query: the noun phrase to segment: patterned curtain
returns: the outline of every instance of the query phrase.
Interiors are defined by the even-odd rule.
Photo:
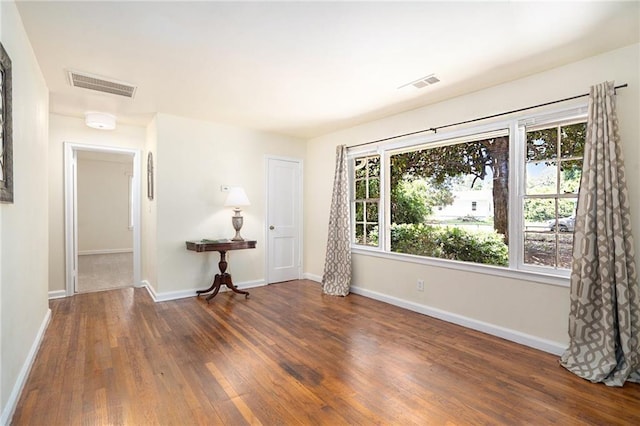
[[[347,162],[347,151],[346,146],[342,145],[336,148],[336,163],[332,198],[329,222],[328,236],[324,272],[322,280],[324,293],[337,296],[345,296],[349,294],[351,279],[351,241],[349,197]]]
[[[561,358],[561,364],[577,375],[593,382],[602,382],[610,386],[622,386],[627,380],[640,383],[640,290],[637,279],[633,239],[631,235],[631,217],[616,115],[614,86],[613,82],[606,82],[592,87],[590,91],[589,110],[582,177],[576,219],[571,280],[569,329],[570,345]]]

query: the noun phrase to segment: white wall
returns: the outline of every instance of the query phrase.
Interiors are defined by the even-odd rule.
[[[78,246],[79,254],[102,252],[133,250],[133,232],[130,226],[130,194],[129,190],[130,180],[133,173],[133,157],[125,154],[91,153],[90,158],[85,158],[87,154],[79,153],[77,165],[77,188]]]
[[[217,268],[218,253],[195,253],[185,249],[185,240],[208,238],[231,238],[235,234],[231,224],[232,209],[223,207],[226,194],[220,191],[221,184],[244,187],[252,205],[243,209],[244,223],[242,234],[244,238],[257,240],[257,249],[228,252],[229,268],[235,283],[260,284],[264,282],[265,254],[265,154],[305,159],[305,142],[297,139],[163,114],[156,116],[157,148],[155,155],[157,224],[157,281],[151,284],[157,293],[185,292],[184,295],[192,295],[194,290],[208,287]]]
[[[157,120],[155,116],[147,128],[145,144],[143,155],[143,173],[141,177],[143,188],[142,192],[141,213],[142,230],[141,231],[141,240],[142,249],[141,258],[142,268],[142,280],[155,289],[157,281],[157,208],[156,197],[152,201],[148,197],[148,154],[152,153],[154,160],[154,168],[157,160]],[[154,181],[157,180],[154,173]]]
[[[632,45],[559,68],[436,104],[310,140],[307,147],[307,163],[305,169],[305,272],[321,277],[326,246],[328,215],[334,166],[335,146],[341,144],[350,145],[516,109],[588,92],[590,86],[608,80],[615,80],[617,84],[628,83],[630,87],[619,90],[617,100],[620,129],[624,152],[636,235],[636,253],[640,252],[640,186],[632,183],[640,181],[640,97],[639,93],[640,79],[640,45]],[[354,269],[353,285],[384,298],[392,297],[420,308],[434,308],[455,315],[501,327],[539,339],[554,342],[559,348],[568,342],[567,331],[569,305],[568,288],[483,274],[409,263],[356,254],[353,261]],[[425,279],[425,292],[416,292],[417,278]]]
[[[13,90],[13,128],[14,204],[0,204],[0,349],[0,424],[7,422],[11,416],[30,365],[49,317],[47,294],[48,262],[47,254],[48,238],[47,160],[48,102],[48,90],[14,3],[2,1],[0,5],[1,30],[0,39],[12,62]]]
[[[116,129],[111,131],[99,130],[88,128],[82,119],[54,114],[50,114],[49,121],[49,160],[48,164],[49,216],[49,292],[65,290],[64,203],[64,173],[63,146],[64,142],[91,145],[136,149],[143,150],[145,143],[146,131],[144,127],[133,126],[118,124]]]

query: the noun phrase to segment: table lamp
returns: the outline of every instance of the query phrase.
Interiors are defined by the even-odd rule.
[[[232,218],[232,223],[236,233],[232,240],[233,241],[245,241],[239,234],[243,224],[243,218],[241,215],[241,208],[239,207],[249,206],[250,202],[243,188],[241,187],[232,187],[229,192],[224,205],[226,207],[233,207],[235,214]]]

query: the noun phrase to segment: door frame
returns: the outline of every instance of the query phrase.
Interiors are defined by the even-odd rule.
[[[299,168],[298,187],[299,198],[298,203],[298,250],[299,256],[298,275],[298,279],[302,279],[303,257],[303,216],[303,201],[304,197],[303,190],[303,183],[304,161],[300,158],[271,155],[267,154],[265,157],[265,177],[264,181],[265,185],[265,209],[264,230],[265,252],[265,281],[267,285],[271,284],[269,256],[269,214],[271,206],[269,192],[270,160],[290,161],[298,164]]]
[[[65,288],[67,297],[75,294],[77,289],[78,244],[77,239],[77,151],[89,151],[105,153],[132,155],[133,161],[132,200],[133,232],[133,282],[135,287],[141,287],[141,162],[141,150],[135,149],[64,142],[64,209],[65,231]]]

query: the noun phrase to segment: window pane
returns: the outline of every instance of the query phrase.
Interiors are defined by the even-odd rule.
[[[555,199],[539,198],[530,198],[525,200],[524,207],[525,231],[550,231],[555,226],[556,210],[556,204]]]
[[[570,198],[565,198],[558,200],[558,216],[561,217],[571,217],[569,216],[575,217],[576,212],[577,208],[577,198],[572,197]]]
[[[574,160],[562,161],[560,164],[560,193],[573,193],[577,194],[579,190],[582,172],[582,159]]]
[[[360,244],[364,244],[364,224],[356,224],[355,229],[356,243]]]
[[[376,157],[369,157],[368,162],[368,176],[371,177],[376,177],[380,176],[380,160],[379,156],[374,156]]]
[[[367,203],[367,207],[366,209],[367,215],[367,219],[366,217],[367,222],[375,222],[377,225],[378,219],[378,203]]]
[[[557,191],[557,166],[555,162],[539,162],[535,163],[526,163],[526,194],[555,194]]]
[[[559,259],[558,267],[565,269],[571,269],[572,260],[573,238],[573,233],[564,233],[559,235],[558,236],[558,247]]]
[[[376,179],[370,179],[369,184],[369,193],[368,198],[379,198],[380,194],[379,189],[380,182],[379,184],[379,179],[375,178]]]
[[[355,220],[359,222],[365,221],[364,220],[364,202],[356,202],[355,205]]]
[[[552,267],[556,266],[556,234],[543,233],[525,232],[524,245],[524,262],[527,264]]]
[[[355,199],[357,199],[361,200],[367,198],[366,195],[366,180],[357,180],[355,183]]]
[[[557,158],[557,128],[553,128],[527,132],[527,161],[538,161]]]
[[[378,245],[378,241],[377,234],[378,225],[376,224],[377,225],[367,224],[366,227],[367,234],[366,235],[367,239],[366,243],[367,245],[376,246]]]
[[[365,157],[361,159],[356,159],[354,160],[354,164],[355,178],[357,179],[361,179],[366,177],[366,169],[365,167],[367,162]]]
[[[586,134],[586,123],[579,123],[561,127],[561,158],[574,157],[583,157]]]
[[[577,208],[577,198],[572,198],[570,199],[562,199],[558,200],[558,232],[574,232],[576,210]]]

